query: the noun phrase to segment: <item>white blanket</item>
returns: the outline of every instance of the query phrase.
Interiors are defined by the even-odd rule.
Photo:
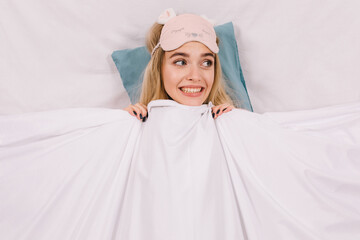
[[[123,110],[95,108],[66,109],[0,117],[0,239],[65,240],[69,239],[170,240],[237,240],[241,239],[260,240],[319,240],[355,240],[360,238],[360,103],[349,104],[309,111],[259,114],[237,109],[225,114],[214,120],[211,116],[211,104],[195,107],[185,106],[169,100],[159,100],[149,103],[149,118],[144,124]]]

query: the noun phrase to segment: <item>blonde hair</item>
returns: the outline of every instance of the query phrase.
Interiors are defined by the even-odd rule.
[[[142,86],[140,97],[140,103],[147,105],[150,101],[160,99],[171,99],[166,92],[164,86],[162,79],[161,73],[162,59],[163,61],[164,52],[160,47],[156,49],[149,62],[145,70],[144,76],[144,80]],[[215,69],[214,80],[213,85],[208,97],[204,103],[208,103],[211,101],[214,105],[218,105],[226,103],[234,104],[232,100],[225,90],[227,87],[223,79],[222,74],[221,67],[218,55],[215,53]],[[161,32],[163,25],[155,23],[151,28],[147,35],[146,44],[148,51],[151,53],[159,41]],[[218,38],[217,41],[218,44]]]

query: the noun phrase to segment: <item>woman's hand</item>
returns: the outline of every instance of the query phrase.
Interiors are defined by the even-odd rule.
[[[148,117],[147,106],[141,103],[137,103],[134,105],[130,105],[127,107],[122,110],[124,110],[129,112],[129,114],[136,117],[141,121],[145,122]]]
[[[220,104],[222,105],[213,106],[212,109],[212,115],[214,119],[215,119],[224,113],[228,112],[235,108],[233,105],[227,104]]]

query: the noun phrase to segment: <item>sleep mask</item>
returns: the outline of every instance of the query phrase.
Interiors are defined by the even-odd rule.
[[[216,34],[212,24],[206,19],[204,17],[192,14],[184,14],[176,16],[170,16],[174,13],[164,12],[168,18],[162,29],[160,37],[159,42],[154,48],[152,52],[152,55],[159,46],[165,51],[171,51],[176,49],[180,47],[184,44],[188,42],[195,41],[202,43],[210,49],[214,53],[218,53],[219,49],[216,42]],[[164,19],[161,14],[160,19]]]

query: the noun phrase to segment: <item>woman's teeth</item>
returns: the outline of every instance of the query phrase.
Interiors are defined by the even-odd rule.
[[[181,88],[182,91],[186,93],[196,93],[200,92],[202,88]]]

